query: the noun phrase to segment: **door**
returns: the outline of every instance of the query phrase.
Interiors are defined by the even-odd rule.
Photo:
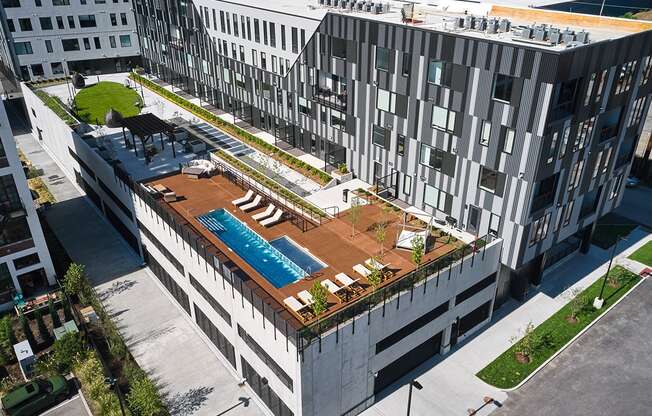
[[[456,345],[458,340],[459,334],[459,316],[453,323],[451,327],[450,346],[452,347]]]
[[[381,178],[382,176],[382,165],[380,162],[374,161],[373,172],[373,181],[375,186],[377,181],[377,180]]]
[[[469,210],[467,226],[467,231],[472,234],[476,235],[479,233],[479,229],[481,216],[481,209],[477,207],[470,205]]]

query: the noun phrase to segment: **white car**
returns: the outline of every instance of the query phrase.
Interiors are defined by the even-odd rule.
[[[626,181],[626,187],[635,187],[639,185],[640,184],[640,180],[637,178],[633,176],[629,176]]]

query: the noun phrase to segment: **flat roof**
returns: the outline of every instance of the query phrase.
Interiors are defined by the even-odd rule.
[[[352,228],[346,212],[320,225],[304,231],[287,220],[271,227],[264,227],[251,218],[253,214],[265,211],[266,203],[256,210],[246,213],[232,205],[231,201],[243,196],[245,191],[225,177],[218,174],[210,178],[190,179],[181,173],[148,182],[149,186],[162,185],[174,192],[180,198],[175,202],[166,202],[159,198],[161,204],[173,210],[182,217],[202,236],[227,256],[273,299],[304,325],[312,323],[314,319],[305,320],[288,309],[283,301],[288,296],[296,297],[300,291],[309,289],[317,281],[329,279],[336,284],[335,274],[344,273],[353,279],[359,279],[364,295],[371,293],[371,285],[353,270],[354,266],[380,253],[380,246],[375,237],[375,224],[386,220],[388,224],[382,263],[389,263],[393,276],[383,282],[382,287],[400,279],[414,269],[410,251],[392,248],[402,222],[398,213],[386,215],[377,204],[363,206],[355,237],[351,238]],[[198,216],[220,208],[226,209],[267,241],[286,235],[313,256],[326,264],[325,268],[293,283],[277,288],[198,221]],[[463,241],[439,237],[433,241],[432,249],[424,256],[423,264],[440,257],[462,246]],[[329,315],[358,300],[360,295],[343,302],[329,293],[327,310],[322,317]]]
[[[417,23],[409,23],[410,26],[430,30],[486,39],[559,51],[568,48],[565,43],[551,46],[540,42],[524,42],[515,31],[520,26],[550,25],[563,31],[567,28],[576,32],[584,31],[589,33],[590,43],[626,36],[638,32],[652,29],[652,22],[640,21],[635,20],[555,11],[535,8],[558,2],[551,0],[536,0],[532,1],[516,0],[497,0],[493,2],[479,2],[448,0],[435,2],[431,1],[380,1],[375,4],[389,5],[389,11],[377,14],[365,11],[349,10],[345,8],[321,5],[315,0],[229,0],[228,3],[315,20],[321,20],[329,13],[347,15],[359,18],[404,25],[401,10],[404,4],[413,4],[423,18]],[[455,27],[455,18],[468,16],[510,19],[512,31],[491,34],[486,32]],[[582,46],[578,43],[573,46]]]

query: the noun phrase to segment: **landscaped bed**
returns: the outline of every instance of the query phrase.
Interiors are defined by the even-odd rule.
[[[141,96],[134,90],[126,87],[118,83],[106,81],[102,81],[83,88],[77,93],[74,99],[75,110],[79,119],[91,124],[104,125],[106,112],[111,108],[121,113],[123,117],[127,117],[139,115],[142,104]]]
[[[578,294],[566,305],[539,326],[525,331],[526,335],[477,374],[482,380],[496,387],[506,389],[515,387],[599,316],[619,299],[640,280],[639,276],[619,266],[615,266],[609,273],[609,279],[604,290],[604,306],[599,310],[594,309],[592,305],[593,299],[599,295],[603,281],[603,277]]]
[[[652,267],[652,241],[648,241],[648,242],[633,253],[628,257],[631,259],[637,261],[646,265]]]

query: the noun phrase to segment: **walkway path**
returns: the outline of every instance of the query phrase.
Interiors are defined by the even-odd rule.
[[[209,344],[190,321],[188,316],[174,303],[147,268],[142,267],[140,258],[136,256],[113,228],[98,213],[88,200],[84,198],[32,136],[28,134],[17,137],[18,145],[35,166],[43,170],[43,179],[58,202],[46,212],[46,220],[74,261],[85,264],[89,277],[116,321],[135,359],[153,378],[164,392],[172,414],[180,416],[211,415],[246,416],[263,415],[262,411],[250,399],[250,391],[238,387],[236,380],[213,352]]]
[[[387,416],[404,413],[407,399],[407,382],[416,378],[424,386],[423,390],[414,392],[412,400],[412,414],[442,416],[467,414],[467,409],[480,407],[483,396],[489,395],[499,401],[504,401],[508,397],[506,393],[483,382],[474,375],[511,346],[509,339],[517,335],[530,322],[537,326],[550,317],[569,301],[569,293],[574,288],[586,288],[606,273],[610,252],[593,246],[587,255],[577,255],[548,272],[538,290],[532,292],[525,303],[510,300],[495,313],[491,324],[475,336],[459,345],[443,359],[436,357],[421,366],[396,383],[397,389],[362,414],[366,416]],[[638,227],[629,236],[626,242],[621,242],[614,262],[638,273],[644,266],[626,258],[634,251],[652,239],[652,235]],[[477,414],[488,415],[496,407],[488,406]]]

